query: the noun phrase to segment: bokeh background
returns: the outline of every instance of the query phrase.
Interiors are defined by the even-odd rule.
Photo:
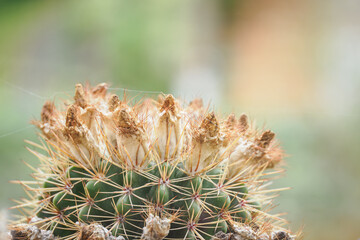
[[[47,98],[57,101],[72,96],[75,83],[88,81],[92,83],[108,82],[116,93],[122,93],[124,87],[135,91],[128,92],[137,96],[157,96],[158,92],[171,93],[187,101],[195,97],[202,97],[217,112],[241,114],[245,112],[261,126],[275,130],[287,154],[287,171],[283,178],[274,182],[275,187],[289,186],[293,189],[282,193],[277,200],[278,205],[277,212],[288,212],[287,218],[293,231],[303,227],[305,239],[360,239],[360,48],[360,3],[356,0],[251,1],[233,0],[143,0],[80,0],[72,1],[0,0],[0,207],[5,209],[12,205],[11,199],[25,196],[20,187],[9,183],[12,179],[30,179],[30,171],[22,161],[37,164],[36,158],[26,151],[24,139],[38,141],[35,128],[28,123],[39,116],[42,104]]]

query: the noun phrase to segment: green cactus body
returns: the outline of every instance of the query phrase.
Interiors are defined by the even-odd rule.
[[[278,149],[272,144],[273,134],[269,131],[259,135],[250,129],[247,120],[242,115],[239,121],[231,116],[220,123],[213,113],[207,113],[197,101],[193,102],[186,108],[181,111],[179,102],[170,95],[163,97],[155,104],[147,102],[130,108],[126,102],[121,101],[114,95],[106,94],[106,85],[100,85],[91,89],[84,89],[81,85],[77,85],[74,104],[63,113],[56,110],[52,103],[46,103],[43,109],[41,121],[36,124],[42,130],[46,140],[56,148],[56,154],[49,154],[36,179],[43,182],[42,186],[35,191],[33,214],[45,221],[43,227],[62,239],[76,239],[81,231],[80,224],[98,223],[105,227],[115,236],[122,236],[128,239],[141,238],[147,217],[150,213],[161,218],[171,219],[171,224],[166,234],[167,238],[182,239],[209,239],[219,231],[226,233],[237,223],[254,223],[259,215],[259,225],[269,223],[264,220],[267,215],[261,213],[261,205],[266,203],[256,192],[257,182],[255,181],[267,168],[272,167],[279,161],[279,156],[274,154]],[[249,200],[255,195],[259,201]],[[65,128],[60,124],[65,122]]]

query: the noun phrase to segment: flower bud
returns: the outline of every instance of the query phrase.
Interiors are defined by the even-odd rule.
[[[185,163],[186,170],[192,175],[194,175],[200,172],[204,169],[208,167],[217,161],[217,155],[221,147],[222,141],[219,132],[219,124],[216,118],[214,113],[209,113],[203,120],[199,128],[193,133],[192,140],[192,146],[189,158]]]
[[[166,161],[175,157],[179,152],[182,146],[182,128],[181,119],[178,107],[173,96],[168,94],[164,100],[160,109],[159,117],[157,121],[154,138],[156,142],[155,148],[161,160],[162,161]]]
[[[128,109],[122,108],[118,113],[116,125],[117,131],[117,144],[119,156],[123,163],[130,168],[134,168],[141,167],[145,166],[149,157],[147,137],[143,128],[130,113]]]

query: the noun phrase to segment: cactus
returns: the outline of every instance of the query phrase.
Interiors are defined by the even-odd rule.
[[[33,122],[41,131],[42,144],[31,143],[37,150],[29,149],[42,163],[35,170],[33,182],[20,182],[24,187],[30,197],[14,208],[21,209],[25,216],[12,226],[16,230],[25,223],[27,232],[34,227],[56,238],[63,239],[177,239],[216,239],[216,234],[241,234],[236,232],[252,231],[249,238],[242,237],[238,239],[279,239],[274,237],[282,235],[282,239],[293,239],[288,231],[283,228],[285,221],[269,213],[274,193],[282,189],[269,190],[265,189],[272,175],[279,173],[278,163],[282,161],[282,152],[271,131],[258,132],[252,125],[244,113],[238,120],[233,114],[222,120],[212,112],[208,112],[203,106],[201,100],[197,99],[185,106],[171,95],[160,95],[157,101],[149,99],[131,105],[129,101],[107,92],[107,85],[103,84],[93,87],[77,84],[75,92],[74,103],[65,102],[62,110],[56,109],[53,102],[46,102],[41,113],[41,120]],[[12,235],[14,240],[19,231],[13,230]],[[96,236],[101,232],[103,237]]]

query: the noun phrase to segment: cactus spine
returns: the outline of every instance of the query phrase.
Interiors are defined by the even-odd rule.
[[[203,108],[201,100],[194,100],[185,107],[171,95],[161,95],[157,101],[148,99],[132,105],[128,102],[108,93],[106,83],[92,88],[77,84],[73,104],[64,104],[63,111],[56,109],[52,102],[46,102],[42,109],[41,120],[34,123],[41,131],[43,145],[33,144],[38,150],[30,150],[40,159],[41,164],[34,174],[35,182],[21,182],[32,197],[16,207],[24,210],[26,217],[20,220],[60,239],[164,239],[212,239],[217,233],[238,232],[241,227],[250,229],[255,237],[241,239],[277,239],[273,232],[282,232],[286,239],[292,238],[283,227],[285,221],[268,213],[273,195],[265,195],[279,190],[263,190],[271,175],[280,171],[269,170],[281,162],[282,152],[274,138],[274,133],[270,131],[259,132],[254,129],[244,114],[238,119],[232,114],[221,121],[213,112],[208,112]],[[95,238],[90,230],[100,226],[104,237]]]

